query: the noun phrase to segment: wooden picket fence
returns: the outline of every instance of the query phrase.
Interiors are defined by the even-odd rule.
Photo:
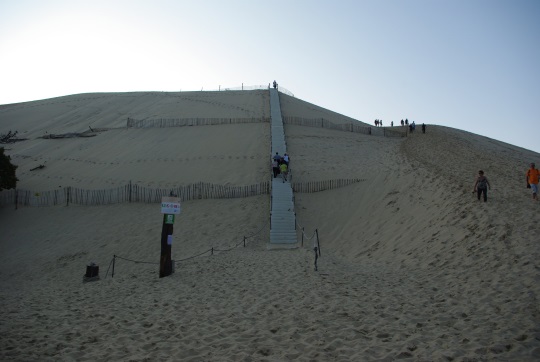
[[[282,116],[284,124],[323,128],[341,131],[388,137],[407,137],[407,127],[373,127],[355,124],[352,122],[337,124],[323,118],[307,118],[292,116]],[[271,118],[265,117],[258,118],[182,118],[172,119],[166,118],[138,120],[131,118],[127,118],[127,128],[162,128],[173,127],[198,126],[255,123],[269,123]]]
[[[376,127],[374,128],[369,126],[357,125],[351,122],[339,124],[337,124],[323,118],[307,118],[292,116],[286,116],[282,119],[284,124],[331,129],[334,130],[357,133],[369,135],[374,135],[388,137],[407,137],[407,127]]]
[[[243,198],[271,193],[271,181],[242,186],[227,186],[200,182],[188,185],[164,189],[146,187],[131,183],[127,185],[115,188],[91,190],[69,187],[54,190],[38,192],[18,189],[4,190],[0,191],[0,207],[12,205],[16,207],[44,207],[60,205],[68,206],[73,205],[93,206],[124,203],[159,203],[164,196],[176,195],[183,201],[202,199],[220,199]],[[299,193],[311,193],[344,187],[365,180],[364,179],[340,179],[292,183],[293,191]]]
[[[325,180],[305,182],[299,183],[293,182],[292,185],[293,191],[299,193],[311,193],[340,188],[356,183],[361,182],[366,180],[357,178],[355,179],[343,179]]]
[[[188,118],[170,119],[166,118],[138,120],[128,117],[127,122],[127,128],[160,128],[173,127],[196,126],[221,125],[226,124],[265,123],[269,123],[271,119],[267,117],[251,118]]]
[[[38,192],[23,190],[3,190],[0,194],[0,206],[10,205],[23,206],[48,206],[63,205],[68,206],[74,204],[78,205],[91,206],[133,202],[144,203],[159,203],[164,196],[176,195],[183,201],[198,199],[213,199],[240,198],[266,194],[270,193],[270,182],[262,182],[257,184],[242,186],[226,186],[200,182],[193,184],[171,188],[163,189],[150,188],[134,184],[130,184],[116,188],[91,190],[69,187],[57,190]]]

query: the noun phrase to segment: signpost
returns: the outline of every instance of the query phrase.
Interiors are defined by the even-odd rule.
[[[175,218],[175,215],[179,215],[181,210],[180,201],[179,197],[162,197],[161,208],[161,212],[163,215],[163,221],[161,239],[161,252],[160,263],[159,278],[169,276],[172,272],[172,259],[171,255],[173,235],[173,226]]]

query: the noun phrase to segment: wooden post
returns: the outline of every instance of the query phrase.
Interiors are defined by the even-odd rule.
[[[173,271],[172,258],[172,241],[173,227],[175,216],[180,213],[180,199],[175,195],[171,192],[170,197],[162,197],[161,204],[161,211],[163,215],[162,231],[161,236],[161,250],[159,276],[160,278],[171,275]]]
[[[318,248],[316,247],[314,247],[315,257],[314,265],[315,269],[315,271],[318,271],[317,261],[318,257]]]
[[[172,274],[172,243],[173,225],[170,220],[171,215],[174,221],[174,215],[164,214],[163,216],[163,220],[161,238],[161,249],[160,266],[159,277],[161,278]]]
[[[314,230],[316,231],[317,243],[319,257],[321,255],[320,250],[320,245],[319,238],[318,229]]]

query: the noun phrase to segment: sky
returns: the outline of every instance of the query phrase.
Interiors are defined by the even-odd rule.
[[[267,84],[275,80],[298,98],[367,123],[382,119],[384,125],[396,124],[406,117],[412,122],[443,125],[475,133],[535,151],[540,152],[540,0],[532,0],[188,0],[93,0],[0,0],[0,105],[89,92],[159,91],[194,91]]]

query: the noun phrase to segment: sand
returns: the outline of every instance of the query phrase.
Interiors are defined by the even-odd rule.
[[[305,230],[303,246],[292,250],[268,250],[269,195],[235,199],[186,201],[174,226],[173,259],[177,260],[175,274],[158,279],[159,248],[162,218],[158,204],[122,204],[102,206],[0,207],[0,339],[0,359],[12,361],[46,360],[319,361],[448,361],[532,361],[540,359],[540,248],[538,243],[540,202],[533,202],[523,178],[529,162],[540,160],[539,154],[491,139],[451,128],[428,125],[426,135],[418,132],[406,138],[389,138],[298,126],[285,126],[294,182],[357,178],[365,180],[336,190],[294,194],[298,225]],[[239,92],[141,93],[78,95],[0,108],[0,133],[24,124],[29,140],[5,146],[18,168],[19,187],[35,191],[71,186],[91,189],[113,187],[130,181],[153,187],[170,187],[197,182],[244,186],[269,179],[269,123],[147,129],[124,129],[128,115],[136,119],[198,117],[248,117],[268,113],[265,91]],[[342,116],[290,97],[283,101],[283,115],[343,120]],[[94,127],[108,128],[94,137],[54,140],[34,139],[48,132],[83,132],[89,116]],[[487,203],[479,202],[471,192],[477,170],[483,169],[492,184]],[[100,266],[100,281],[82,283],[86,265],[93,260]],[[320,237],[321,255],[314,269],[313,237],[316,228]],[[111,275],[113,254],[117,256],[114,279]],[[47,164],[40,172],[28,171],[38,164]]]

